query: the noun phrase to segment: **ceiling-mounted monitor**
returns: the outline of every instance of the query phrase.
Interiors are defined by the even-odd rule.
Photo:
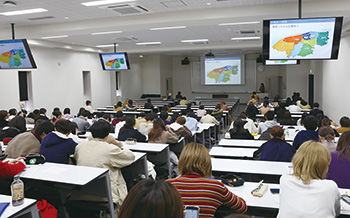
[[[265,63],[263,64],[268,65],[295,65],[300,64],[300,60],[265,60]]]
[[[31,52],[28,44],[26,39],[19,39],[17,40],[1,40],[0,43],[0,69],[33,69],[37,68]]]
[[[102,65],[103,70],[111,70],[115,71],[124,70],[129,70],[130,68],[128,56],[126,52],[123,52],[119,53],[105,53],[99,54]]]
[[[332,59],[337,59],[338,57],[343,17],[331,17],[327,18],[315,18],[287,19],[264,20],[263,25],[263,58],[266,60],[301,60],[308,59],[310,60],[315,59],[319,60]]]

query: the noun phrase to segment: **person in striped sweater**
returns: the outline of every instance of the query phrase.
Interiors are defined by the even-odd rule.
[[[240,214],[246,212],[247,208],[245,201],[229,191],[227,187],[222,182],[215,180],[209,178],[212,176],[212,170],[211,159],[208,151],[202,144],[194,143],[189,143],[183,150],[180,156],[178,167],[179,172],[181,176],[174,179],[166,180],[175,186],[181,195],[184,205],[198,206],[200,207],[199,218],[210,217],[214,217],[215,212],[219,206],[224,205],[230,207]]]

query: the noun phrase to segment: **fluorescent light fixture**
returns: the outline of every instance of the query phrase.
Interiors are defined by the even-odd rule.
[[[166,27],[152,28],[149,30],[166,30],[179,29],[183,29],[187,27],[185,26],[174,26],[172,27]]]
[[[135,1],[137,0],[101,0],[99,1],[93,1],[80,3],[85,6],[93,6],[104,5],[108,4],[123,3]]]
[[[41,37],[41,39],[48,39],[61,38],[65,38],[69,36],[67,35],[58,35],[56,36],[51,36]]]
[[[249,40],[260,39],[260,37],[238,37],[234,38],[231,38],[231,40]]]
[[[157,45],[162,43],[160,42],[144,42],[140,43],[136,43],[136,45]]]
[[[208,42],[208,39],[195,39],[191,40],[181,40],[181,42],[185,42],[189,43],[196,42]]]
[[[13,11],[0,13],[1,15],[8,16],[20,15],[27,14],[38,13],[42,12],[46,12],[48,10],[41,8],[36,8],[34,9],[23,10]]]
[[[253,21],[251,22],[245,22],[231,23],[222,23],[217,25],[222,26],[238,25],[242,25],[253,24],[258,24],[261,22],[259,21]]]
[[[106,47],[114,47],[114,44],[108,44],[106,45],[96,45],[95,47],[101,48]],[[117,43],[116,46],[119,46]]]
[[[99,32],[91,33],[91,35],[99,35],[112,34],[121,33],[124,31],[111,31],[107,32]]]

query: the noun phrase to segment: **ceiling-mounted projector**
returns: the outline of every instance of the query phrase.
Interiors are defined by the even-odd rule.
[[[214,58],[216,56],[210,51],[209,53],[205,54],[205,57],[209,57]]]

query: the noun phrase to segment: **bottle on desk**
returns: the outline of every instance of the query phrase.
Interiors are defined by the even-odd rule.
[[[18,175],[17,174],[14,178],[14,180],[11,185],[12,201],[12,205],[14,206],[18,206],[24,203],[24,184],[20,179]]]

